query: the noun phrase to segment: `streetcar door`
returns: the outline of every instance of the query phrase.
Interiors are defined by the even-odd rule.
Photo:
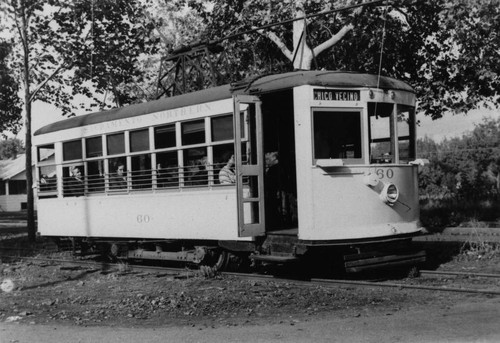
[[[235,157],[237,196],[238,220],[238,237],[245,237],[263,235],[265,231],[264,192],[264,169],[261,102],[257,96],[237,95],[234,98],[234,121],[235,143]]]

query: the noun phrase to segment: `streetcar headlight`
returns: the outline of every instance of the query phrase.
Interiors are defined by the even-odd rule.
[[[379,196],[382,201],[389,205],[392,205],[398,200],[399,196],[399,191],[395,184],[389,183],[385,183],[383,188]]]

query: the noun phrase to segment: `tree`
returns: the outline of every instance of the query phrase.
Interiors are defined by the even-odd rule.
[[[14,159],[20,154],[24,153],[25,151],[22,141],[16,138],[11,138],[0,141],[0,159],[4,160],[7,159]]]
[[[217,41],[229,36],[269,24],[302,17],[316,13],[328,13],[328,15],[312,17],[238,36],[224,42],[230,64],[226,78],[232,81],[251,75],[295,69],[310,69],[351,70],[386,75],[406,81],[415,88],[420,99],[421,110],[436,119],[448,112],[465,112],[487,102],[497,106],[500,92],[498,49],[500,45],[500,8],[498,0],[455,1],[406,0],[395,2],[381,2],[331,13],[332,9],[359,4],[359,1],[290,0],[282,1],[256,0],[212,0],[213,8],[206,6],[206,2],[191,0],[189,4],[203,18],[206,28],[203,41]]]
[[[11,51],[11,45],[5,41],[0,41],[0,132],[7,131],[17,133],[19,129],[21,119],[22,105],[21,100],[18,95],[19,89],[19,85],[15,78],[12,76],[10,68],[8,64],[7,58]]]
[[[73,102],[75,95],[80,94],[93,98],[96,106],[105,107],[107,91],[112,93],[118,106],[138,100],[131,93],[122,91],[121,85],[130,84],[141,76],[137,63],[142,54],[148,55],[156,50],[156,40],[150,34],[153,27],[144,17],[141,3],[137,1],[113,0],[96,1],[92,0],[84,0],[68,2],[60,0],[51,0],[43,2],[32,0],[9,0],[0,2],[0,15],[5,29],[15,33],[12,66],[12,70],[17,73],[16,79],[22,80],[23,85],[25,113],[26,145],[27,211],[28,236],[30,240],[35,240],[36,230],[34,225],[32,160],[31,151],[31,130],[32,102],[38,100],[57,105],[67,116],[75,106]],[[94,97],[94,93],[104,95],[102,100]]]
[[[449,139],[436,143],[427,138],[422,139],[417,142],[419,149],[419,156],[429,159],[430,163],[425,168],[419,179],[420,188],[423,194],[432,198],[448,198],[476,200],[498,197],[500,192],[500,118],[495,119],[484,119],[482,123],[476,125],[472,132],[466,133],[462,137]]]

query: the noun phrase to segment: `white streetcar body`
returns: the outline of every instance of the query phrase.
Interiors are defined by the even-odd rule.
[[[34,142],[38,148],[37,177],[39,189],[38,210],[38,232],[44,236],[68,237],[113,240],[175,240],[212,241],[224,247],[228,243],[257,243],[273,232],[291,232],[299,246],[305,247],[359,244],[411,238],[420,233],[418,198],[417,166],[411,163],[415,158],[415,96],[411,88],[400,81],[363,74],[335,72],[294,72],[260,78],[239,87],[224,86],[174,97],[69,119],[46,126],[35,133]],[[278,191],[278,201],[268,199],[268,188],[272,186],[266,175],[265,155],[271,151],[279,152],[283,189]],[[217,177],[225,163],[221,158],[229,152],[234,154],[236,183],[221,185]],[[80,193],[69,193],[71,172],[75,167],[83,170],[83,185]],[[115,170],[120,164],[125,168],[125,185],[120,189],[114,189]],[[280,218],[271,218],[269,203],[277,204]]]

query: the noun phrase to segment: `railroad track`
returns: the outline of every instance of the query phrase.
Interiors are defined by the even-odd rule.
[[[500,295],[500,288],[494,289],[478,289],[463,287],[456,287],[413,284],[402,282],[386,281],[388,280],[378,281],[350,280],[346,279],[327,279],[313,278],[306,280],[299,280],[268,275],[244,273],[226,272],[220,272],[221,275],[230,276],[255,280],[293,283],[308,286],[326,286],[337,287],[341,286],[376,287],[421,290],[460,293],[496,295]],[[84,267],[95,270],[112,271],[127,273],[154,273],[163,276],[168,276],[180,278],[193,277],[205,274],[199,270],[195,270],[183,268],[161,267],[122,263],[97,262],[93,261],[59,259],[36,257],[23,257],[2,255],[1,258],[7,258],[20,259],[37,262],[56,263]],[[500,279],[500,274],[472,273],[465,272],[420,270],[420,275],[442,276],[447,277],[453,276],[457,277],[478,278]],[[414,280],[421,280],[419,277]]]

